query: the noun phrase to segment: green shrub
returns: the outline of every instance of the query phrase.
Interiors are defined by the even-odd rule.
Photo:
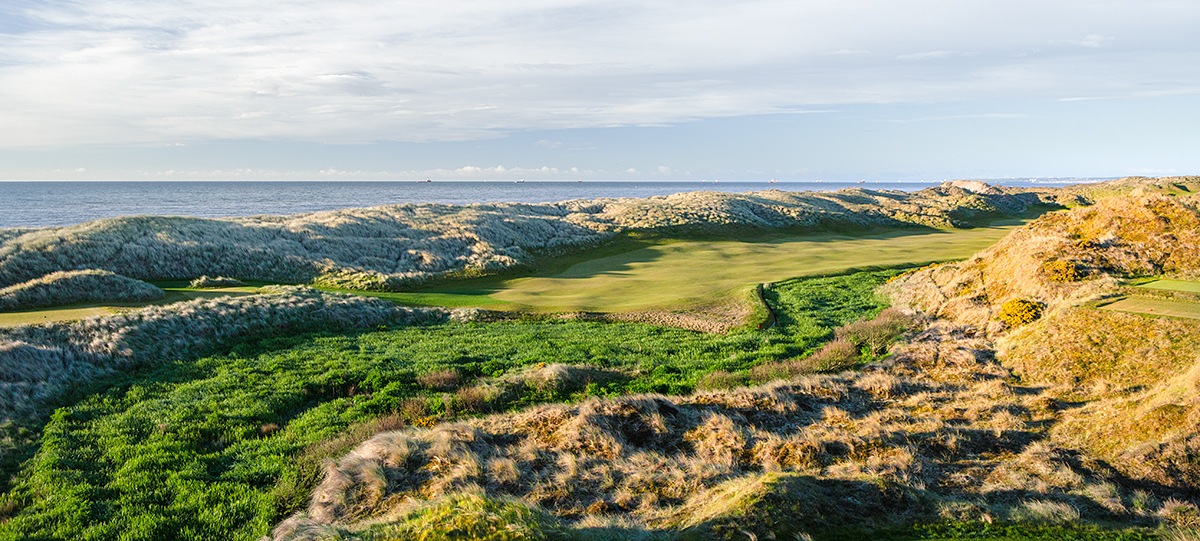
[[[410,539],[414,541],[454,540],[529,541],[563,539],[567,537],[565,531],[555,518],[543,511],[518,500],[509,498],[491,498],[478,491],[466,491],[441,498],[405,517],[396,523],[382,526],[363,537],[370,539]]]
[[[1012,328],[1030,323],[1040,318],[1042,314],[1042,307],[1040,303],[1023,299],[1012,299],[1002,305],[998,317]]]
[[[1046,261],[1041,268],[1042,272],[1049,280],[1059,282],[1076,282],[1083,279],[1083,274],[1075,263],[1070,261],[1054,260],[1052,261]]]

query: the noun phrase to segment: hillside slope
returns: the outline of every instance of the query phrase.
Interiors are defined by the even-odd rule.
[[[1048,399],[1073,404],[1050,431],[1059,444],[1094,453],[1127,476],[1193,491],[1200,485],[1200,343],[1200,328],[1194,320],[1115,312],[1099,308],[1092,301],[1129,296],[1162,298],[1190,304],[1196,295],[1130,288],[1122,280],[1138,276],[1161,275],[1193,280],[1200,276],[1200,195],[1167,196],[1153,190],[1143,195],[1105,199],[1094,206],[1047,214],[967,261],[928,268],[901,277],[884,287],[896,302],[910,305],[940,317],[986,329],[999,359],[1027,384],[1043,386]],[[1005,304],[1015,298],[1043,305],[1041,319],[1014,327],[997,319]]]
[[[479,538],[504,530],[554,538],[762,538],[951,521],[979,524],[1101,524],[1197,526],[1200,519],[1195,497],[1200,486],[1200,364],[1196,356],[1200,332],[1191,322],[1097,310],[1087,301],[1128,293],[1123,278],[1166,273],[1186,278],[1200,272],[1200,197],[1149,192],[1046,215],[967,261],[935,266],[904,275],[884,288],[895,300],[939,316],[882,362],[836,375],[810,375],[747,389],[702,392],[689,396],[635,396],[542,407],[458,423],[379,434],[329,466],[308,507],[277,526],[274,539],[384,539],[431,531],[470,531]],[[1029,325],[1009,325],[994,319],[1003,304],[1015,298],[1044,305],[1044,316]]]

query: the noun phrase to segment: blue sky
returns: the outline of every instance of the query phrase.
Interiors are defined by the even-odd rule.
[[[950,178],[1155,176],[1200,173],[1200,3],[1189,1],[856,0],[828,1],[538,1],[340,2],[291,0],[49,1],[7,0],[0,13],[0,179],[661,179],[901,180]]]

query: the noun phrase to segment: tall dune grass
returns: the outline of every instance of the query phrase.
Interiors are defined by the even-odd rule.
[[[275,335],[317,330],[360,328],[441,318],[446,314],[443,310],[403,308],[378,299],[326,293],[298,287],[270,287],[271,294],[201,300],[151,307],[129,313],[68,323],[0,329],[0,422],[19,420],[40,413],[45,406],[71,387],[80,387],[105,376],[174,359],[188,359],[212,352],[223,345],[254,335]]]
[[[1167,196],[1152,194],[1143,196],[1107,198],[1094,205],[1045,215],[966,261],[923,269],[891,282],[884,288],[896,303],[911,305],[935,315],[984,327],[988,326],[1005,302],[1015,299],[1042,302],[1049,311],[1116,293],[1119,278],[1164,274],[1195,277],[1200,275],[1200,195]],[[1048,261],[1072,263],[1080,279],[1073,281],[1057,280],[1043,269]]]
[[[0,311],[8,311],[84,302],[135,302],[159,299],[165,295],[164,291],[153,285],[103,270],[56,271],[40,278],[0,289]]]

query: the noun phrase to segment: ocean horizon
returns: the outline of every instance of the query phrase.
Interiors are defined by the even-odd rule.
[[[0,181],[0,228],[66,226],[98,219],[132,215],[160,215],[216,218],[265,215],[288,215],[351,208],[410,203],[468,204],[477,203],[543,203],[577,199],[661,196],[702,190],[738,193],[776,189],[787,191],[831,191],[852,187],[881,190],[915,191],[939,185],[944,181],[640,181],[356,181]],[[1012,186],[1046,186],[1091,182],[1105,179],[978,179],[989,184]]]

